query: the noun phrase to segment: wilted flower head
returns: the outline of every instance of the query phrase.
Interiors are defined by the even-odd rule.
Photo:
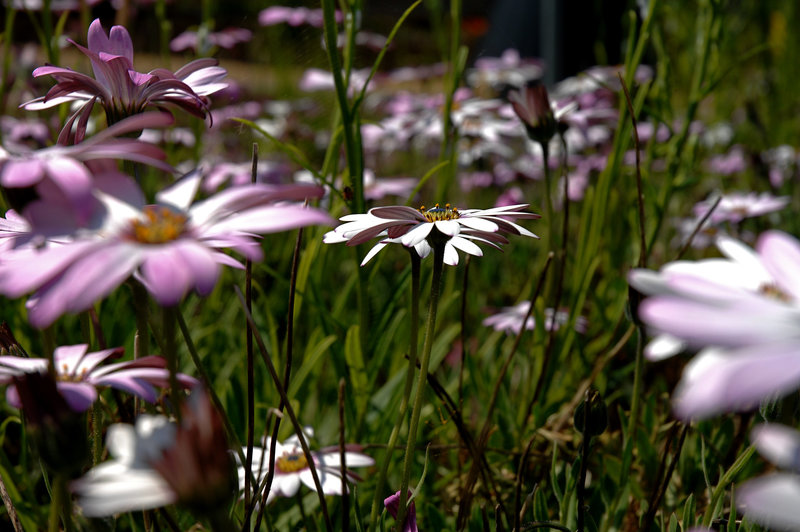
[[[152,403],[157,399],[156,387],[167,387],[169,376],[165,361],[162,357],[150,356],[135,360],[103,365],[105,361],[122,356],[123,348],[109,349],[90,353],[86,344],[57,347],[53,354],[53,373],[58,391],[62,395],[73,410],[80,412],[87,410],[99,396],[95,387],[106,386],[125,391]],[[18,388],[13,384],[14,378],[32,372],[44,373],[48,371],[49,360],[42,358],[24,358],[16,356],[0,356],[0,384],[10,384],[6,395],[8,403],[17,408],[23,407]],[[178,383],[187,388],[194,386],[198,383],[195,379],[183,374],[177,374]]]
[[[46,95],[23,104],[26,109],[36,110],[47,108],[66,102],[85,102],[70,118],[64,126],[65,131],[70,132],[74,122],[78,119],[76,135],[77,142],[83,137],[87,121],[95,102],[99,100],[105,110],[109,124],[114,123],[125,117],[140,113],[149,106],[172,106],[180,108],[197,117],[205,118],[208,106],[205,96],[227,87],[226,83],[221,81],[226,75],[225,69],[218,67],[215,59],[198,59],[173,72],[160,67],[145,74],[135,71],[133,65],[133,45],[128,31],[123,26],[113,26],[108,36],[103,29],[100,20],[96,19],[91,24],[88,33],[88,49],[70,40],[83,53],[91,60],[94,78],[67,68],[46,65],[33,71],[34,77],[50,75],[58,82]]]
[[[297,493],[301,483],[313,490],[316,488],[307,459],[302,449],[298,436],[294,434],[283,442],[276,442],[276,446],[273,481],[267,499],[267,504],[278,496],[291,497]],[[326,495],[342,495],[342,476],[353,482],[361,479],[348,468],[370,467],[375,463],[372,458],[360,452],[360,445],[347,445],[345,455],[345,462],[348,469],[343,471],[339,447],[329,447],[311,453],[322,490]],[[273,466],[269,463],[270,449],[272,440],[267,436],[263,442],[263,448],[253,447],[253,472],[258,483],[262,483]],[[246,472],[243,464],[238,465],[239,490],[244,490]],[[313,436],[313,432],[309,426],[303,429],[307,436]]]
[[[565,129],[565,126],[561,125],[560,120],[564,113],[569,111],[570,108],[554,109],[549,100],[547,90],[542,84],[527,86],[518,91],[511,91],[508,97],[515,112],[525,127],[529,138],[543,145],[547,143],[561,130]]]
[[[473,209],[461,210],[448,204],[442,207],[437,204],[429,210],[423,206],[418,210],[404,206],[377,207],[369,210],[367,214],[350,214],[339,219],[345,222],[324,235],[324,243],[345,243],[350,246],[361,244],[377,237],[385,237],[373,247],[362,262],[362,266],[389,243],[400,243],[407,247],[414,247],[421,257],[427,256],[433,247],[429,238],[440,237],[444,238],[444,264],[457,265],[459,261],[457,249],[475,256],[482,256],[483,252],[473,241],[478,241],[497,247],[508,242],[504,235],[513,234],[537,238],[537,236],[509,219],[539,219],[540,215],[523,211],[529,205],[523,204],[487,209]]]
[[[415,504],[413,500],[412,500],[409,506],[405,522],[402,526],[402,532],[418,532]],[[384,500],[384,505],[392,517],[396,518],[399,510],[400,490],[395,493]],[[411,492],[409,491],[407,496],[411,497]]]
[[[233,459],[228,451],[229,447],[220,415],[211,403],[206,392],[198,386],[192,393],[188,401],[182,404],[182,416],[180,425],[175,433],[174,444],[163,450],[160,458],[151,461],[152,467],[160,474],[177,496],[178,502],[200,513],[207,513],[223,506],[227,512],[227,503],[234,499],[237,485]]]
[[[29,320],[36,326],[46,326],[64,313],[82,311],[104,297],[132,275],[142,282],[160,305],[176,305],[192,288],[202,295],[209,294],[216,284],[222,265],[243,268],[242,264],[220,250],[230,248],[254,260],[261,260],[262,252],[256,235],[283,231],[313,224],[328,224],[331,218],[325,212],[286,201],[322,196],[323,188],[309,185],[275,186],[259,184],[236,187],[219,193],[199,203],[191,204],[202,177],[194,173],[156,195],[157,205],[143,205],[141,191],[124,200],[97,193],[107,207],[107,217],[101,230],[80,235],[68,243],[40,248],[20,248],[6,253],[0,262],[0,293],[15,298],[36,291],[28,301]]]

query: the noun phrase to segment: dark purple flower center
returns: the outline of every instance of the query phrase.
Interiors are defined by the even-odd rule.
[[[173,211],[167,207],[150,205],[144,208],[145,219],[132,220],[130,236],[135,240],[142,243],[151,244],[160,244],[175,240],[183,234],[187,219],[185,215]]]
[[[443,209],[438,203],[432,208],[427,210],[424,205],[420,207],[419,212],[430,222],[458,219],[460,215],[457,208],[452,206],[448,202]]]
[[[276,466],[279,471],[283,473],[294,473],[303,469],[307,468],[308,464],[304,454],[300,453],[292,453],[284,452],[281,456],[276,459]]]

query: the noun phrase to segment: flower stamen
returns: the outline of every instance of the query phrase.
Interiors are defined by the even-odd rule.
[[[307,459],[303,453],[290,453],[286,452],[275,460],[277,469],[283,473],[294,473],[308,467]]]
[[[447,203],[443,209],[438,202],[434,207],[426,210],[424,205],[419,208],[419,212],[430,222],[458,219],[461,216],[456,207],[451,207],[451,204]]]
[[[131,238],[139,242],[149,244],[160,244],[175,240],[183,234],[187,218],[185,215],[172,211],[168,207],[151,205],[144,207],[145,219],[139,219],[131,221]]]

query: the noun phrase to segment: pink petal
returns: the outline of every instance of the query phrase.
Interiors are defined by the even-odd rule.
[[[29,160],[7,160],[0,171],[0,184],[6,187],[13,188],[18,188],[31,186],[39,182],[44,175],[44,165],[40,160],[33,159]]]

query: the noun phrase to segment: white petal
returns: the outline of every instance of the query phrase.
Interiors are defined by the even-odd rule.
[[[497,232],[499,229],[498,225],[492,221],[476,217],[462,217],[458,219],[458,223],[468,228],[486,232]]]
[[[454,246],[449,241],[445,244],[444,253],[444,258],[443,262],[451,266],[455,266],[458,264],[459,260],[458,254]]]
[[[686,347],[686,343],[677,337],[667,334],[660,334],[653,339],[646,347],[644,353],[647,358],[652,361],[660,361],[671,357],[683,351]]]
[[[469,240],[464,238],[456,237],[452,237],[449,242],[455,247],[469,254],[476,256],[484,256],[481,248]]]
[[[787,426],[775,423],[766,423],[754,427],[751,433],[751,438],[759,453],[772,462],[780,467],[797,469],[800,450],[800,433]]]
[[[194,199],[200,184],[202,176],[198,170],[185,176],[168,188],[163,190],[156,194],[157,203],[171,205],[181,211],[187,212]]]
[[[415,246],[427,238],[434,226],[432,223],[425,223],[419,225],[401,237],[401,242],[404,246],[409,247]]]
[[[736,497],[737,506],[742,509],[748,518],[770,529],[793,531],[800,529],[800,514],[797,510],[800,506],[800,480],[798,476],[786,473],[778,473],[761,477],[750,481],[744,484],[737,490]]]
[[[377,244],[371,248],[362,261],[360,265],[362,267],[368,263],[376,254],[384,248],[388,244],[383,241]]]
[[[448,236],[452,236],[457,235],[460,231],[460,224],[455,220],[442,220],[434,222],[434,224],[439,231]]]

